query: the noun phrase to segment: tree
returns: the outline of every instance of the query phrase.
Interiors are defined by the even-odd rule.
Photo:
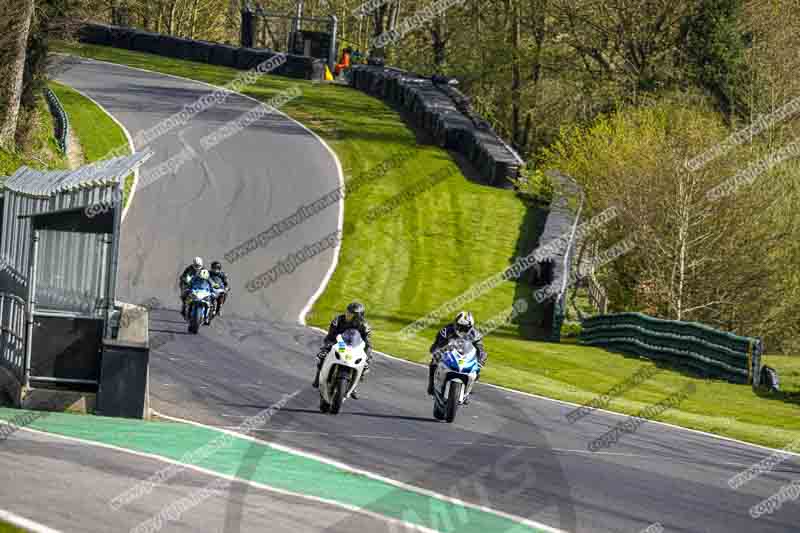
[[[680,39],[686,63],[690,66],[696,82],[714,95],[724,113],[728,114],[735,113],[746,118],[749,113],[748,104],[741,90],[748,82],[748,68],[745,57],[744,37],[740,28],[739,20],[742,10],[742,0],[701,0],[690,15],[686,17],[682,25]]]
[[[758,175],[728,195],[714,200],[707,193],[770,152],[769,146],[761,146],[756,159],[744,151],[736,152],[692,172],[683,163],[727,136],[726,128],[711,110],[692,109],[683,97],[642,108],[626,107],[586,128],[573,127],[544,154],[543,167],[557,169],[575,178],[586,190],[591,209],[598,211],[615,205],[621,214],[608,231],[602,249],[635,235],[637,248],[611,264],[602,275],[616,309],[637,310],[668,319],[694,320],[729,329],[767,336],[776,341],[787,335],[778,325],[792,322],[798,303],[780,309],[775,305],[785,290],[785,270],[793,268],[787,259],[797,257],[783,248],[796,237],[786,224],[776,225],[773,209],[774,197],[782,194],[773,179],[786,170],[780,167]]]
[[[34,11],[34,0],[10,0],[10,6],[6,13],[0,16],[0,32],[7,37],[2,50],[8,50],[4,55],[0,64],[0,97],[3,103],[3,117],[0,126],[0,147],[7,148],[13,148],[16,133],[23,85],[23,80],[27,56],[26,52],[31,21]]]

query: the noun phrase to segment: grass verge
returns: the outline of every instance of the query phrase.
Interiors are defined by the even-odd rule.
[[[68,86],[52,81],[47,84],[58,98],[69,117],[70,125],[83,148],[84,164],[108,158],[108,153],[120,146],[126,147],[126,153],[130,153],[127,139],[122,128],[104,111],[93,102]],[[126,178],[124,189],[124,200],[127,204],[133,180],[133,174]]]
[[[0,521],[0,533],[26,533],[26,530],[17,527],[9,523]]]
[[[10,176],[22,165],[39,170],[62,169],[68,168],[66,157],[60,152],[54,136],[54,124],[44,95],[40,94],[37,98],[31,124],[30,130],[24,133],[24,138],[22,144],[26,147],[22,150],[10,150],[0,149],[0,176]],[[25,111],[21,111],[21,120]]]
[[[399,115],[378,100],[348,88],[266,76],[242,92],[263,101],[293,85],[298,85],[304,94],[283,109],[324,138],[337,153],[347,176],[356,176],[406,148],[417,150],[414,158],[374,183],[349,196],[345,202],[346,230],[338,267],[327,288],[307,318],[310,324],[322,327],[352,299],[365,302],[378,349],[419,363],[429,360],[427,349],[440,323],[408,341],[400,340],[399,329],[506,267],[517,252],[518,242],[530,242],[533,215],[514,194],[482,186],[465,179],[448,153],[433,147],[419,146]],[[667,369],[609,402],[608,409],[632,415],[681,389],[693,380],[698,390],[677,407],[662,414],[658,420],[770,446],[781,446],[800,437],[800,366],[791,359],[772,356],[765,359],[780,371],[786,393],[772,396],[757,395],[747,386],[708,380]],[[566,342],[559,344],[529,341],[520,337],[525,324],[503,327],[485,342],[491,357],[482,377],[484,381],[544,396],[580,403],[604,393],[652,361]],[[241,71],[112,48],[64,43],[61,51],[222,85],[236,77]],[[468,305],[481,322],[509,308],[517,295],[530,293],[528,287],[506,283]],[[397,205],[393,212],[370,221],[363,216],[368,210],[394,198],[412,184],[440,170],[453,173],[449,178]],[[421,371],[419,393],[424,394],[425,382]]]

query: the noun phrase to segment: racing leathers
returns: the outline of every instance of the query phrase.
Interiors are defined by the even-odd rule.
[[[201,270],[202,269],[197,267],[193,264],[191,264],[185,268],[179,278],[180,293],[180,297],[182,305],[182,309],[181,314],[185,316],[186,312],[186,297],[188,293],[188,290],[191,279],[198,275]],[[185,279],[189,276],[189,282]]]
[[[219,284],[225,289],[229,289],[229,281],[226,273],[222,271],[210,271],[210,281],[214,284]],[[227,291],[219,293],[217,300],[216,312],[217,316],[221,316],[221,309],[226,300]]]
[[[372,358],[371,333],[371,328],[365,320],[359,320],[347,321],[345,313],[335,317],[330,323],[328,332],[323,341],[323,345],[318,354],[317,371],[314,383],[315,388],[319,386],[319,374],[323,363],[332,346],[336,343],[337,336],[349,329],[356,329],[360,334],[365,344],[365,351],[367,359],[361,381],[363,383],[368,372]]]

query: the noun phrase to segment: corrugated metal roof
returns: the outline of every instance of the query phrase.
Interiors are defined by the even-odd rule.
[[[61,192],[68,192],[74,190],[120,184],[122,180],[152,156],[153,152],[147,151],[101,161],[87,165],[73,171],[67,170],[42,172],[25,166],[21,167],[11,176],[6,178],[4,187],[19,194],[40,197],[49,197]]]

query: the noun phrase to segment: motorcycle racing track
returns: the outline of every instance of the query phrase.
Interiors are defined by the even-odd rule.
[[[145,479],[168,466],[162,461],[111,449],[89,445],[40,432],[19,431],[0,446],[0,471],[5,474],[0,485],[0,507],[13,509],[15,514],[35,520],[58,531],[106,533],[133,529],[182,499],[193,500],[214,482],[224,481],[218,477],[190,469],[182,471],[176,478],[157,486],[137,500],[112,511],[109,505],[109,499],[130,489],[133,479]],[[273,492],[248,490],[240,483],[233,482],[229,490],[221,490],[222,494],[211,495],[180,515],[180,520],[164,526],[167,532],[230,531],[229,526],[234,523],[241,531],[263,531],[268,524],[272,531],[328,530],[343,533],[350,531],[335,526],[345,520],[365,532],[385,526],[381,520],[363,515],[356,515],[344,509]],[[247,491],[247,498],[237,503],[236,513],[230,513],[230,494]]]
[[[380,355],[358,401],[347,401],[338,417],[318,413],[318,394],[310,385],[320,333],[294,322],[325,278],[335,257],[332,250],[324,252],[265,290],[250,296],[242,286],[292,251],[318,240],[338,227],[338,209],[331,207],[228,268],[234,286],[225,317],[192,337],[176,311],[157,310],[151,314],[151,340],[160,339],[151,356],[151,402],[159,413],[229,429],[299,388],[304,390],[255,434],[260,438],[323,456],[357,468],[569,531],[591,532],[638,531],[657,522],[667,531],[736,532],[796,530],[800,509],[788,503],[775,513],[753,520],[747,510],[791,480],[798,468],[790,461],[733,491],[726,480],[771,453],[765,449],[654,423],[646,424],[611,448],[592,453],[586,446],[623,418],[599,411],[571,425],[564,417],[574,406],[479,384],[472,404],[462,410],[452,426],[432,420],[430,398],[424,393],[426,368]],[[204,161],[189,161],[174,174],[138,191],[124,225],[117,299],[137,303],[154,296],[172,304],[177,273],[194,255],[215,258],[338,185],[337,164],[328,149],[310,133],[283,116],[271,115],[216,148]],[[199,83],[104,63],[75,60],[56,78],[98,101],[134,135],[175,113],[210,90]],[[186,129],[184,140],[196,146],[199,138],[256,105],[245,97],[231,96],[225,103],[195,116]],[[158,140],[149,167],[176,155],[184,146],[174,131]],[[348,529],[349,516],[336,523],[336,529]]]

